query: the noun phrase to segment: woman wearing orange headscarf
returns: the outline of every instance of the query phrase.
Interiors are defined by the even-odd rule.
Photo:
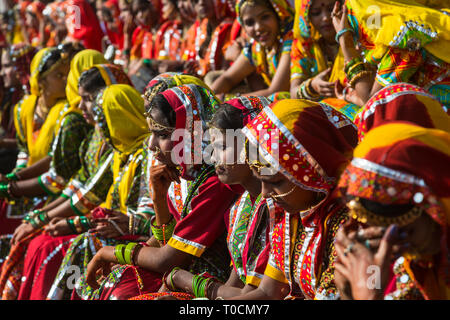
[[[407,122],[390,122],[373,129],[366,135],[363,141],[355,150],[353,159],[344,172],[339,183],[339,187],[350,210],[348,214],[352,220],[338,231],[336,249],[339,259],[336,265],[336,281],[343,297],[350,299],[405,299],[448,300],[450,296],[450,285],[448,251],[449,243],[450,195],[450,135],[445,131],[423,128]],[[369,226],[386,229],[380,240],[373,245],[374,240],[363,240],[364,233],[357,229]],[[378,270],[376,282],[374,280],[374,269]],[[369,284],[362,286],[358,283]]]

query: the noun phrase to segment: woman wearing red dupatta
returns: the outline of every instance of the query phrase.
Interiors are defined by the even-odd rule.
[[[392,121],[371,129],[354,152],[354,158],[343,173],[338,186],[345,198],[352,220],[338,231],[336,245],[339,261],[336,265],[336,278],[342,297],[350,299],[427,299],[450,299],[450,282],[448,260],[450,204],[450,136],[448,132],[420,127],[408,122]],[[387,227],[378,246],[374,249],[370,243],[360,238],[358,227]],[[378,278],[373,282],[373,268],[378,268]],[[393,271],[394,277],[389,278]]]
[[[244,142],[243,136],[240,130],[256,116],[262,108],[270,105],[268,98],[250,96],[229,100],[218,108],[209,124],[212,144],[214,148],[212,157],[215,164],[216,173],[220,181],[235,189],[242,188],[246,191],[237,199],[230,209],[227,238],[227,245],[231,258],[233,269],[225,284],[214,280],[208,275],[202,274],[196,275],[176,267],[163,278],[163,286],[158,293],[151,293],[131,298],[131,300],[178,299],[184,299],[203,298],[214,299],[219,296],[223,298],[229,298],[254,289],[260,284],[269,256],[270,247],[269,234],[269,215],[265,200],[261,194],[261,183],[253,174],[247,162],[243,161],[244,149],[236,150],[235,144],[227,144],[226,131],[235,129],[237,134],[235,140],[239,146],[239,141]],[[205,290],[201,293],[198,288],[204,286]]]
[[[65,20],[68,32],[67,39],[69,41],[81,42],[86,49],[93,49],[102,52],[101,42],[102,44],[102,32],[96,15],[92,8],[86,0],[67,0],[65,8],[67,16]]]
[[[128,268],[131,272],[126,277],[119,272],[113,271],[101,285],[100,292],[106,293],[93,298],[126,299],[146,292],[155,292],[154,285],[149,286],[148,278],[154,284],[156,279],[161,283],[162,274],[176,266],[188,267],[194,272],[206,271],[224,281],[228,275],[229,260],[226,251],[224,235],[229,207],[238,195],[220,182],[214,174],[214,168],[203,161],[202,153],[205,146],[201,141],[188,143],[187,136],[182,136],[172,143],[169,138],[174,129],[185,129],[191,140],[196,130],[202,136],[203,129],[214,112],[218,102],[210,91],[203,87],[190,84],[167,90],[153,98],[148,116],[149,127],[153,133],[150,148],[154,152],[158,150],[156,158],[162,165],[153,167],[151,176],[153,190],[152,194],[156,217],[152,229],[155,239],[160,240],[161,247],[134,247],[133,261],[129,255],[125,260],[117,260],[115,252],[119,253],[120,247],[103,247],[89,264],[86,276],[87,283],[94,289],[100,287],[96,281],[96,273],[100,268],[105,273],[111,271],[104,268],[109,262],[129,264],[118,269]],[[177,159],[179,171],[170,157],[171,150],[181,158]],[[130,281],[136,283],[136,276],[141,285],[130,287]],[[120,283],[116,280],[120,273]],[[180,182],[171,184],[173,180]]]
[[[385,87],[375,94],[365,105],[356,116],[354,121],[358,128],[358,134],[360,142],[370,130],[386,121],[392,121],[399,120],[411,122],[426,128],[434,128],[450,132],[450,119],[443,106],[436,97],[416,85],[404,83],[397,83]]]
[[[307,299],[335,299],[337,294],[334,282],[334,240],[335,232],[346,219],[345,213],[346,209],[338,200],[334,191],[338,177],[345,165],[349,162],[353,148],[357,140],[356,131],[349,120],[328,106],[314,103],[309,101],[284,99],[273,104],[271,108],[266,108],[244,129],[244,133],[249,140],[251,147],[256,145],[266,164],[254,160],[250,147],[249,163],[254,166],[254,172],[262,182],[262,193],[265,198],[272,198],[278,210],[271,215],[271,253],[264,277],[258,288],[248,294],[235,297],[235,299],[281,299],[289,297],[295,297]]]

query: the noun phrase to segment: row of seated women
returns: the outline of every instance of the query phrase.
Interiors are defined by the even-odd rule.
[[[1,256],[0,291],[3,299],[380,299],[446,299],[448,295],[448,226],[450,207],[450,123],[444,96],[432,87],[445,88],[445,74],[436,71],[434,80],[423,74],[431,70],[424,61],[403,74],[404,67],[383,69],[395,48],[376,43],[364,61],[354,45],[350,23],[363,35],[362,21],[351,18],[359,3],[350,1],[346,6],[318,6],[329,13],[338,32],[343,64],[333,63],[349,84],[341,99],[329,99],[344,89],[340,82],[326,82],[327,71],[322,43],[329,26],[323,25],[321,41],[307,40],[315,57],[298,59],[298,72],[290,83],[295,85],[296,100],[258,90],[232,98],[221,95],[220,83],[229,84],[238,70],[248,76],[246,52],[266,52],[260,47],[274,35],[255,30],[255,43],[209,86],[199,78],[179,73],[161,73],[152,79],[141,94],[121,67],[109,64],[100,52],[69,45],[38,50],[30,61],[29,92],[14,107],[12,114],[19,151],[16,169],[1,177]],[[255,1],[239,1],[237,13],[247,33],[251,28],[247,15],[255,14],[253,23],[271,18],[257,12],[270,9]],[[437,68],[449,69],[446,65],[429,62],[446,49],[444,34],[435,47],[417,50],[398,49],[398,55],[417,54]],[[297,25],[311,33],[317,1],[298,1],[295,12],[304,22]],[[369,286],[371,274],[368,270],[374,266],[380,269],[379,285]],[[375,73],[367,59],[378,53],[383,61]],[[13,65],[17,63],[9,51],[2,59]],[[286,12],[277,7],[278,1],[270,1],[276,13]],[[274,37],[281,48],[290,42]],[[3,77],[12,81],[13,73]],[[20,57],[30,57],[26,50]],[[317,66],[304,67],[313,61]]]
[[[183,72],[202,78],[220,98],[230,98],[240,94],[271,96],[275,98],[304,98],[315,101],[338,98],[361,106],[376,92],[386,85],[399,82],[413,83],[425,89],[437,97],[445,107],[449,106],[449,63],[448,6],[445,0],[373,0],[369,1],[349,0],[344,3],[340,0],[242,0],[238,1],[208,0],[197,1],[189,0],[177,1],[165,0],[99,1],[89,4],[87,0],[70,0],[52,3],[46,7],[41,3],[20,0],[15,26],[21,21],[30,34],[38,34],[40,29],[49,31],[39,36],[38,47],[54,46],[59,40],[76,41],[86,48],[105,52],[110,62],[122,65],[136,88],[141,91],[152,77],[167,71]],[[3,29],[2,33],[14,44],[21,41],[12,27]],[[74,6],[80,8],[77,28],[72,27]],[[68,35],[64,38],[55,36],[53,31],[63,28]],[[114,48],[113,53],[106,49],[108,43]],[[332,100],[337,107],[343,107],[340,102]],[[354,108],[347,107],[350,114],[354,115]],[[106,44],[102,46],[102,37],[106,39]],[[68,18],[61,20],[61,13]],[[29,44],[36,44],[28,39]]]

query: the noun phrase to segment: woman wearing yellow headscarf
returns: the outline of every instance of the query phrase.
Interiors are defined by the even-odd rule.
[[[29,245],[24,245],[18,237],[13,238],[11,252],[15,253],[20,245],[23,254],[23,270],[14,270],[25,278],[21,283],[18,296],[18,300],[41,300],[46,298],[52,283],[47,280],[50,275],[56,275],[59,266],[70,244],[70,240],[80,233],[87,231],[93,227],[89,215],[90,211],[103,202],[113,181],[111,166],[113,149],[104,139],[100,127],[96,126],[84,139],[79,150],[81,162],[81,167],[66,186],[58,198],[43,208],[34,211],[25,218],[22,239],[26,236],[29,241]],[[79,79],[79,92],[82,97],[80,107],[87,122],[93,126],[97,125],[93,119],[91,102],[86,100],[86,96],[94,96],[109,84],[122,83],[130,83],[129,79],[120,67],[112,65],[96,65],[82,73]],[[28,235],[37,230],[43,230],[47,231],[34,237]],[[4,263],[9,264],[9,260]]]
[[[55,195],[61,192],[69,180],[81,167],[81,161],[79,151],[82,142],[93,127],[83,118],[82,111],[78,108],[81,98],[78,93],[78,84],[81,73],[96,64],[107,63],[107,62],[101,53],[95,50],[83,50],[75,55],[71,62],[70,71],[67,80],[67,85],[65,90],[69,106],[62,111],[56,126],[55,133],[56,139],[49,154],[53,157],[49,170],[37,178],[43,192],[51,195]]]
[[[344,85],[345,75],[343,71],[343,57],[342,53],[339,49],[339,45],[335,40],[336,33],[333,26],[331,14],[336,1],[332,0],[295,0],[296,13],[294,27],[294,39],[291,51],[291,97],[312,100],[318,100],[329,97],[335,97],[334,85],[336,81],[340,81]]]
[[[10,200],[9,213],[5,219],[15,217],[15,221],[2,222],[2,234],[11,233],[20,221],[22,215],[36,205],[32,199],[24,198],[17,200],[21,196],[33,196],[44,195],[39,189],[38,185],[32,183],[33,178],[48,169],[50,158],[47,154],[54,139],[54,132],[60,112],[67,104],[65,97],[65,89],[66,77],[69,70],[68,60],[60,50],[54,48],[50,49],[42,49],[36,54],[31,63],[31,68],[30,86],[31,94],[25,97],[15,106],[14,117],[18,143],[20,151],[16,167],[11,174],[6,175],[6,181],[0,182],[0,196]],[[3,209],[9,208],[5,203]],[[6,215],[5,211],[2,215]]]
[[[359,99],[364,103],[383,87],[394,83],[405,82],[418,85],[437,97],[444,106],[450,107],[450,32],[450,19],[448,5],[448,1],[402,0],[348,0],[344,6],[337,5],[333,12],[333,23],[337,32],[337,38],[342,48],[345,60],[344,68],[350,88],[348,92],[355,91]],[[355,46],[356,41],[360,44],[357,50]]]
[[[98,94],[93,108],[94,118],[100,128],[103,138],[113,149],[112,170],[113,182],[103,203],[92,211],[95,235],[90,232],[82,233],[74,239],[64,259],[48,295],[49,299],[69,299],[72,292],[67,286],[67,276],[64,271],[67,266],[78,261],[80,269],[84,270],[91,257],[105,244],[121,242],[149,234],[149,228],[136,228],[136,233],[129,232],[129,217],[137,211],[144,161],[143,151],[145,140],[149,134],[145,116],[144,100],[139,92],[129,85],[121,84],[114,84],[107,87]],[[94,246],[83,248],[85,240],[91,242]],[[129,235],[122,239],[123,235]]]

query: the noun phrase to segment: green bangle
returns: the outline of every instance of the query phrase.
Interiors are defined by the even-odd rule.
[[[132,258],[131,254],[134,248],[138,245],[137,243],[133,243],[131,242],[126,245],[124,252],[124,258],[125,264],[132,265],[132,263],[131,258]]]
[[[17,177],[16,173],[9,173],[5,175],[6,179],[8,179],[10,181],[15,181],[19,180],[18,175]]]
[[[170,276],[170,284],[172,291],[175,291],[175,287],[173,283],[173,274],[174,274],[176,270],[180,270],[180,267],[177,267],[173,268],[169,276]]]
[[[69,218],[67,218],[66,221],[69,227],[72,231],[74,234],[78,234],[78,233],[74,224],[74,223],[73,219]]]
[[[335,39],[337,43],[339,43],[339,39],[344,33],[349,32],[350,32],[354,33],[353,29],[349,28],[345,28],[336,33]]]
[[[81,216],[80,218],[80,222],[85,231],[89,230],[92,227],[89,220],[86,216]]]
[[[119,264],[123,265],[127,264],[125,260],[124,259],[123,254],[123,250],[125,246],[125,245],[122,244],[120,245],[115,246],[114,250],[114,254],[116,258],[117,259]]]

